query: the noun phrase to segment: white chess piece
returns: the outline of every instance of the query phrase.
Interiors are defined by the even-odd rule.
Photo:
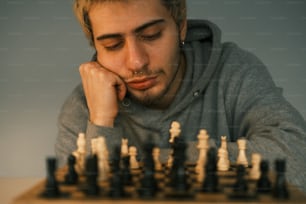
[[[123,157],[128,155],[129,154],[128,147],[128,139],[126,138],[122,138],[121,141],[121,156],[123,156]]]
[[[173,157],[173,149],[171,149],[169,153],[166,165],[168,169],[169,167],[169,170],[172,166],[174,158]]]
[[[245,138],[241,138],[237,140],[238,148],[239,149],[238,156],[236,162],[237,165],[242,165],[246,167],[248,167],[248,161],[246,155],[246,140]]]
[[[227,150],[226,150],[223,148],[219,148],[218,151],[218,158],[217,167],[219,171],[228,171],[230,166],[230,163],[228,158],[228,154]]]
[[[224,136],[221,136],[221,144],[220,148],[222,148],[226,150],[227,150],[227,142],[226,138],[228,137]]]
[[[130,146],[129,148],[130,164],[130,169],[139,169],[139,162],[138,162],[136,157],[137,155],[137,148],[134,146]]]
[[[108,157],[109,155],[105,140],[106,139],[102,136],[99,137],[95,139],[96,147],[96,154],[98,158],[99,180],[100,180],[104,181],[108,179],[108,175],[110,171],[110,169]]]
[[[218,151],[218,161],[217,166],[219,171],[227,171],[230,167],[230,163],[228,154],[227,145],[226,136],[221,136],[221,143],[220,147]]]
[[[77,141],[77,150],[72,153],[76,158],[76,162],[75,167],[76,170],[79,175],[83,175],[85,171],[85,166],[86,148],[86,143],[85,134],[83,133],[79,133]]]
[[[198,139],[198,143],[197,147],[199,150],[198,161],[197,159],[195,170],[198,173],[203,171],[204,167],[206,162],[207,152],[209,148],[209,136],[206,129],[201,129],[197,137]]]
[[[181,131],[180,127],[180,123],[176,121],[174,121],[171,123],[171,127],[169,131],[170,135],[170,137],[169,142],[172,143],[174,142],[175,137],[178,137],[180,135]]]
[[[162,170],[162,165],[160,161],[160,149],[158,147],[154,147],[156,148],[153,148],[153,152],[152,153],[154,162],[155,170],[158,171]]]
[[[93,138],[92,140],[91,138],[91,153],[92,155],[97,154],[97,138]]]
[[[257,180],[259,179],[261,174],[260,169],[261,155],[258,153],[253,153],[252,156],[252,167],[249,173],[249,178],[252,180]]]

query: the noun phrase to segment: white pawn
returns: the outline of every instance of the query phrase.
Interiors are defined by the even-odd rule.
[[[219,148],[218,153],[218,160],[217,167],[219,171],[228,171],[230,166],[230,163],[228,157],[228,152],[223,148]]]
[[[92,140],[91,138],[91,153],[92,155],[97,154],[97,138],[93,138]]]
[[[95,139],[96,143],[96,154],[98,158],[99,177],[99,181],[100,180],[104,181],[107,180],[109,172],[110,172],[109,160],[108,159],[109,155],[104,137],[101,136]]]
[[[228,154],[227,145],[226,136],[221,136],[221,143],[220,147],[218,151],[218,161],[217,166],[219,171],[227,171],[229,169],[230,165],[229,157]]]
[[[261,174],[260,169],[261,155],[258,153],[253,153],[252,156],[252,167],[249,173],[249,178],[252,180],[257,180],[259,179]]]
[[[171,127],[169,131],[170,135],[170,137],[169,141],[171,144],[174,143],[175,136],[176,137],[178,137],[180,135],[181,131],[180,127],[180,123],[176,121],[174,121],[171,123]]]
[[[236,162],[237,165],[242,165],[246,167],[248,167],[248,161],[246,155],[246,140],[245,138],[241,138],[237,140],[238,148],[239,149],[238,156]]]
[[[128,155],[129,154],[128,147],[128,139],[126,138],[122,138],[121,143],[121,156],[123,156],[123,157]]]
[[[161,171],[162,169],[162,165],[160,161],[160,149],[158,147],[154,147],[156,148],[153,148],[153,152],[152,153],[154,162],[155,170],[157,171]]]
[[[130,146],[129,148],[130,164],[130,169],[139,169],[139,162],[138,162],[136,157],[137,155],[137,148],[134,146]]]
[[[226,150],[227,150],[227,142],[226,138],[228,137],[224,136],[221,136],[221,144],[220,148],[222,148]]]
[[[77,150],[72,153],[76,158],[76,162],[75,167],[76,170],[79,175],[83,175],[85,171],[85,166],[86,148],[86,142],[85,135],[84,133],[80,133],[78,134],[77,145]]]
[[[169,167],[169,170],[172,166],[174,158],[173,157],[173,149],[171,149],[168,156],[167,164],[166,165],[168,169]]]
[[[199,150],[199,154],[195,169],[196,172],[198,173],[203,171],[206,163],[207,152],[209,148],[209,136],[206,129],[201,129],[197,137],[198,139],[198,143],[197,147]]]

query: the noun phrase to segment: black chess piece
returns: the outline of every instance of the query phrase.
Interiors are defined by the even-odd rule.
[[[234,192],[241,194],[245,194],[248,190],[248,184],[245,178],[245,167],[242,165],[238,165],[237,168],[237,179],[233,187]]]
[[[68,161],[68,171],[66,175],[65,176],[65,184],[70,185],[77,184],[78,182],[78,175],[75,169],[76,160],[75,156],[71,154],[70,156],[69,154]]]
[[[267,160],[262,160],[260,164],[260,169],[261,173],[260,177],[257,182],[257,192],[262,193],[267,193],[271,192],[272,187],[271,182],[269,178],[269,164]]]
[[[143,177],[140,182],[141,182],[141,184],[138,190],[140,197],[145,198],[150,198],[154,197],[158,189],[157,186],[157,182],[154,175],[155,175],[155,166],[153,156],[152,154],[154,146],[149,136],[149,138],[145,144],[144,145],[144,168]]]
[[[275,161],[275,167],[276,175],[276,179],[274,187],[273,192],[274,197],[282,199],[286,199],[289,198],[289,193],[287,187],[285,176],[286,166],[286,161],[283,159],[278,159],[276,160]]]
[[[122,159],[122,173],[123,181],[124,185],[128,185],[128,186],[132,185],[132,175],[130,169],[130,157],[128,154],[127,156],[123,156]]]
[[[97,155],[92,155],[86,158],[86,167],[85,171],[86,179],[86,186],[85,193],[90,196],[98,196],[100,193],[100,188],[98,184],[98,160]]]
[[[217,172],[217,152],[216,148],[212,147],[208,150],[207,155],[207,161],[205,167],[205,178],[202,185],[202,189],[200,189],[204,192],[218,192],[219,190],[219,186],[218,188],[219,182]]]
[[[186,172],[185,166],[186,158],[186,150],[187,146],[183,138],[178,138],[177,136],[174,140],[173,153],[173,165],[172,167],[170,176],[171,180],[171,185],[175,190],[177,192],[186,192],[188,191],[190,186],[188,182],[188,176]]]
[[[47,158],[46,162],[47,166],[47,179],[44,191],[42,194],[43,197],[52,198],[60,197],[61,195],[59,188],[57,179],[56,178],[55,173],[57,166],[57,162],[56,158],[52,157],[48,158]]]
[[[120,165],[121,157],[121,149],[119,146],[115,146],[114,149],[113,156],[111,164],[112,170],[112,175],[110,181],[110,188],[108,193],[110,197],[115,198],[121,198],[126,196],[126,194],[124,190],[124,186],[122,173]]]

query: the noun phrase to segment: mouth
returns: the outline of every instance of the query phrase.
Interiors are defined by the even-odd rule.
[[[150,76],[152,77],[142,76],[144,77],[139,77],[131,79],[126,82],[129,87],[133,89],[139,90],[143,90],[151,88],[157,83],[157,76]]]

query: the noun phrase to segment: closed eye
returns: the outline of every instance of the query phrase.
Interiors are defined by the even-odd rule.
[[[113,51],[119,49],[123,46],[123,42],[122,41],[120,42],[109,46],[105,46],[105,49],[111,51]]]
[[[160,31],[156,33],[151,35],[140,35],[140,38],[143,40],[148,41],[152,41],[157,39],[161,37],[162,33],[161,31]]]

